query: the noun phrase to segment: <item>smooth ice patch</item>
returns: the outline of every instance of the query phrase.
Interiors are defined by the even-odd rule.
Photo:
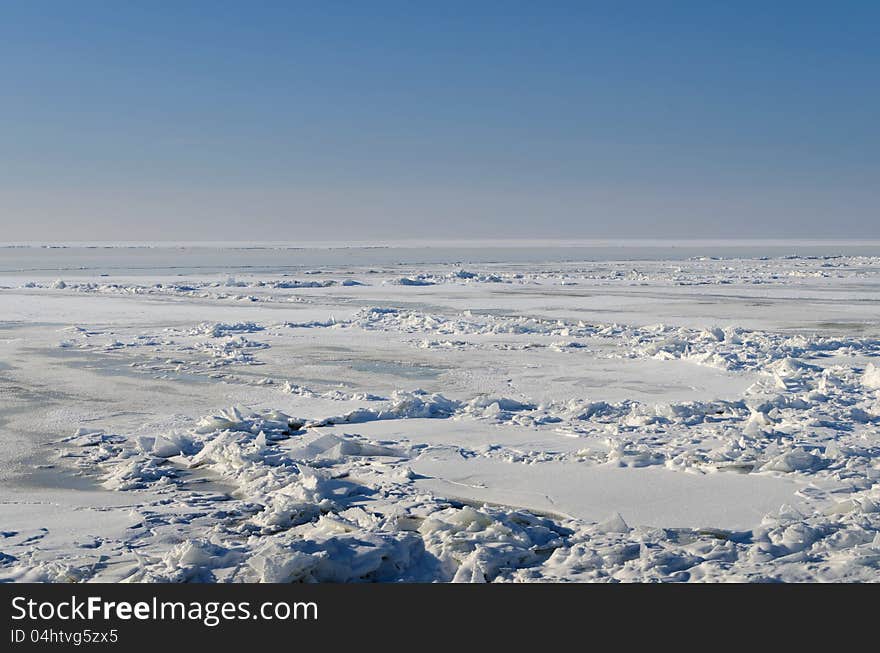
[[[563,462],[550,462],[527,465],[482,458],[463,458],[456,452],[445,451],[428,453],[413,461],[411,467],[416,474],[429,477],[415,481],[423,489],[452,498],[512,506],[590,521],[600,521],[617,512],[631,525],[691,528],[715,528],[729,530],[747,530],[759,524],[764,516],[785,504],[797,503],[798,483],[782,478],[724,472],[709,474],[684,473],[656,467],[624,468],[608,465],[591,465]]]

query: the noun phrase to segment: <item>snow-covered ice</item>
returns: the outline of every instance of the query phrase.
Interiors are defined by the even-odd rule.
[[[0,581],[469,581],[876,581],[880,579],[880,251],[876,244],[643,244],[637,245],[361,248],[227,247],[0,247]]]

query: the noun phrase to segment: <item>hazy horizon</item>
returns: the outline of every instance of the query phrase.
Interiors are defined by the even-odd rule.
[[[697,247],[704,246],[747,247],[758,245],[797,247],[847,246],[852,247],[880,247],[880,238],[737,238],[733,237],[701,238],[571,238],[567,239],[532,237],[514,238],[464,238],[450,239],[434,238],[308,240],[218,240],[196,239],[122,240],[106,239],[76,240],[39,239],[16,241],[0,241],[0,248],[174,248],[179,247],[231,249],[238,248],[265,249],[378,248],[419,248],[442,247],[471,248],[485,247],[510,248],[534,246],[553,248],[614,247]]]

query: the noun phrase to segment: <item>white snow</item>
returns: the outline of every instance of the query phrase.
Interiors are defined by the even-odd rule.
[[[13,248],[0,273],[0,580],[77,581],[763,581],[847,581],[880,579],[880,304],[880,258],[859,254],[717,256],[708,244],[703,257],[657,248],[627,258],[627,247],[612,247],[615,257],[576,260],[576,248],[505,250],[471,256],[465,249],[362,250],[190,249],[191,270],[160,247],[122,249],[138,261],[128,270],[119,249]]]

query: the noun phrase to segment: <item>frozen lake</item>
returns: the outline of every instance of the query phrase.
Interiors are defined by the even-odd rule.
[[[872,242],[539,242],[527,243],[415,243],[349,246],[280,244],[0,246],[0,580],[94,581],[629,580],[877,580],[880,576],[880,370],[880,244]]]
[[[496,264],[513,265],[555,262],[614,261],[677,261],[700,257],[735,258],[785,257],[795,252],[800,256],[876,256],[880,248],[880,242],[868,240],[805,241],[753,240],[731,241],[597,240],[536,241],[453,241],[350,244],[343,246],[338,243],[255,242],[251,243],[100,243],[29,244],[25,243],[0,243],[0,273],[26,272],[32,274],[85,271],[100,274],[125,274],[154,275],[158,273],[184,274],[247,271],[262,273],[277,273],[317,266],[333,267],[444,264]]]

